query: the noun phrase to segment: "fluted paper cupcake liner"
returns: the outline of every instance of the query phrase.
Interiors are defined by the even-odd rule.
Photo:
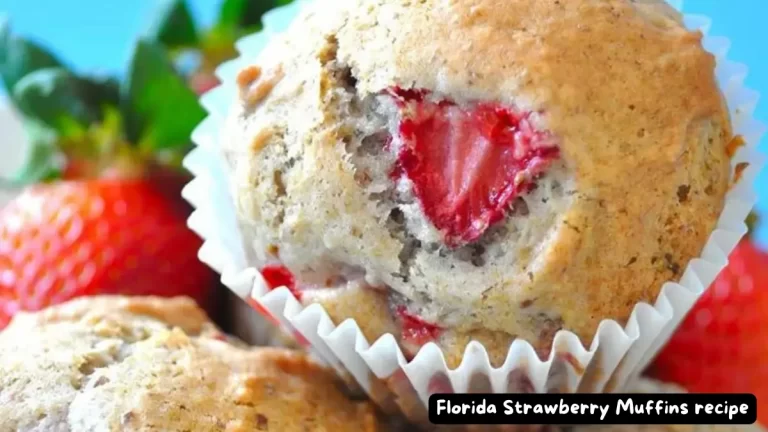
[[[492,367],[485,348],[478,342],[468,344],[459,368],[450,370],[439,347],[430,342],[409,362],[390,333],[376,340],[367,340],[353,319],[335,324],[321,305],[302,306],[286,287],[269,291],[257,270],[249,265],[240,234],[223,158],[217,141],[222,124],[237,93],[235,74],[256,56],[274,35],[285,30],[301,8],[312,0],[301,0],[289,6],[274,9],[265,16],[263,31],[240,40],[237,45],[241,57],[221,66],[217,72],[223,84],[202,97],[201,101],[210,114],[192,134],[197,147],[187,158],[184,164],[196,175],[183,194],[196,208],[188,224],[205,239],[199,258],[221,273],[225,284],[269,320],[277,323],[346,377],[351,377],[387,411],[401,411],[413,420],[424,419],[423,405],[431,392],[607,392],[620,390],[643,370],[703,292],[727,263],[727,257],[746,232],[744,221],[756,199],[752,184],[764,161],[755,149],[765,129],[752,115],[759,95],[742,84],[748,72],[746,66],[728,61],[726,56],[730,43],[727,38],[708,35],[710,21],[707,17],[685,15],[686,27],[700,30],[705,34],[704,47],[717,57],[716,76],[730,108],[735,133],[744,137],[746,144],[732,158],[733,173],[741,162],[749,163],[741,178],[727,194],[723,212],[700,257],[688,262],[680,282],[666,282],[654,304],[638,303],[624,326],[613,320],[602,321],[591,343],[586,347],[576,335],[566,330],[557,332],[549,358],[542,360],[528,342],[516,339],[510,346],[506,360],[500,367]],[[262,328],[263,323],[251,322],[251,326]],[[680,10],[681,1],[672,4]]]

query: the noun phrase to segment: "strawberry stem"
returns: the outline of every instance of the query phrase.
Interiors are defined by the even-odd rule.
[[[754,231],[759,222],[759,216],[754,212],[750,212],[746,219],[745,223],[748,230],[744,238],[751,238]]]

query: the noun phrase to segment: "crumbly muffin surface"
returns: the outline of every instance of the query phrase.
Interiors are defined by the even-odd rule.
[[[426,340],[434,340],[456,355],[471,338],[489,343],[495,362],[502,361],[511,340],[520,336],[546,352],[557,329],[573,330],[588,344],[601,319],[625,320],[638,301],[653,301],[665,281],[678,279],[689,260],[699,255],[722,210],[730,173],[726,147],[732,136],[729,116],[714,76],[714,58],[701,47],[701,34],[685,30],[678,15],[662,1],[598,0],[556,1],[530,0],[468,0],[442,1],[318,0],[284,35],[274,40],[237,78],[242,95],[234,107],[220,141],[230,165],[236,203],[252,263],[261,270],[280,265],[292,275],[289,280],[306,304],[318,299],[330,304],[328,288],[339,294],[341,304],[362,283],[376,290],[386,305],[372,321],[378,330],[394,326],[404,345],[416,349]],[[514,138],[509,154],[492,146],[499,121]],[[358,309],[336,307],[337,320],[361,314]],[[368,319],[357,320],[366,331]]]
[[[78,300],[37,313],[18,315],[0,336],[0,431],[186,431],[376,431],[376,419],[370,405],[349,401],[338,388],[333,374],[310,361],[301,353],[279,349],[251,349],[227,339],[189,299],[129,298],[106,297]]]

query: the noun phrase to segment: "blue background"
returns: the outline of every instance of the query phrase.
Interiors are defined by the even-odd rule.
[[[0,0],[0,12],[8,15],[16,32],[33,37],[46,44],[70,62],[76,70],[102,70],[114,72],[120,72],[126,64],[132,42],[150,25],[153,9],[161,2],[157,0]],[[711,34],[730,37],[732,44],[728,59],[747,64],[751,70],[746,85],[768,96],[768,51],[763,44],[768,43],[768,2],[763,0],[686,0],[684,9],[686,13],[705,14],[713,19]],[[188,0],[200,24],[211,24],[216,17],[218,0]],[[758,179],[757,186],[759,198],[758,209],[764,221],[768,220],[768,170],[764,170]],[[756,235],[762,245],[768,247],[768,223],[762,223]],[[756,115],[763,122],[768,121],[768,102],[758,104]],[[765,153],[768,140],[764,139],[759,148]]]

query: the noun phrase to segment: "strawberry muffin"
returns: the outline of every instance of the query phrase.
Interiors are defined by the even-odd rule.
[[[309,431],[380,431],[371,404],[351,401],[339,390],[333,373],[312,362],[303,353],[273,348],[248,348],[220,333],[190,298],[168,299],[132,297],[96,297],[77,300],[36,313],[19,313],[0,335],[0,431]]]
[[[428,341],[439,344],[450,366],[458,365],[467,342],[478,339],[489,350],[493,364],[502,363],[512,340],[527,339],[544,356],[549,355],[554,335],[560,329],[571,330],[589,344],[603,318],[625,322],[637,302],[653,302],[665,281],[679,279],[689,260],[700,254],[722,211],[730,175],[728,144],[733,138],[727,107],[715,81],[715,58],[702,48],[702,34],[686,30],[679,15],[661,0],[391,0],[315,0],[287,32],[276,38],[236,77],[241,93],[229,116],[221,139],[248,254],[269,287],[287,286],[303,304],[321,303],[337,323],[353,317],[371,342],[383,334],[394,333],[408,357]]]

